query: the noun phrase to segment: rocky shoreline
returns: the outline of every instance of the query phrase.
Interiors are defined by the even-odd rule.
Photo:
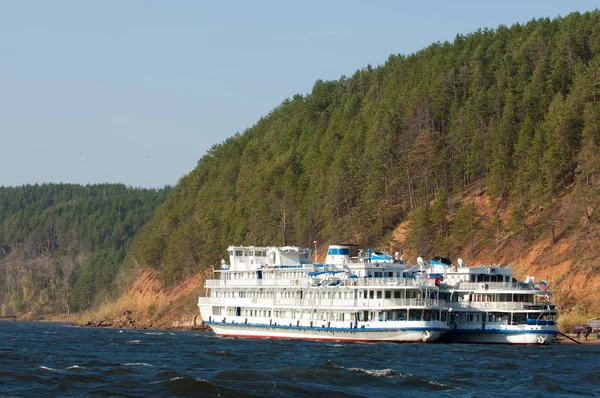
[[[168,321],[164,320],[158,321],[154,321],[134,315],[132,311],[126,310],[119,316],[112,319],[94,320],[83,321],[80,316],[72,314],[58,314],[35,317],[28,314],[1,317],[0,321],[10,322],[14,321],[37,322],[53,322],[64,323],[80,327],[108,328],[131,329],[145,329],[193,331],[208,331],[212,330],[206,325],[205,325],[198,315],[186,317],[181,319]]]
[[[132,311],[125,310],[122,315],[114,319],[92,320],[85,322],[79,322],[77,326],[86,327],[117,328],[134,329],[150,329],[173,330],[196,331],[210,331],[210,328],[202,322],[198,315],[177,320],[172,320],[170,325],[165,321],[157,322],[139,317],[134,315]]]

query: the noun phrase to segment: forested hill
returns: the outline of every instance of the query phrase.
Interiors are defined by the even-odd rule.
[[[173,193],[136,238],[130,260],[158,268],[168,283],[219,262],[229,244],[272,245],[292,244],[311,247],[315,239],[324,248],[330,242],[349,242],[389,249],[391,233],[402,221],[411,220],[403,250],[426,257],[438,253],[455,259],[477,235],[493,252],[501,238],[508,236],[525,248],[550,233],[555,226],[556,202],[567,193],[572,194],[577,215],[597,224],[600,125],[600,13],[596,11],[553,19],[544,19],[456,36],[454,42],[436,43],[412,55],[391,55],[384,65],[366,68],[336,81],[317,81],[309,94],[290,97],[250,128],[211,148],[192,172],[180,181]],[[474,207],[460,201],[467,189],[491,199],[495,216],[483,219]]]
[[[168,187],[159,190],[133,188],[115,184],[87,185],[53,184],[0,187],[0,300],[3,316],[27,313],[37,316],[47,313],[65,313],[71,310],[85,309],[99,301],[114,288],[113,282],[125,257],[125,252],[136,233],[151,216],[158,205],[165,201],[172,188]]]

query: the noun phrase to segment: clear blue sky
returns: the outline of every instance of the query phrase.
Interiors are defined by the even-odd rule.
[[[563,16],[573,11],[589,11],[597,8],[597,1],[570,0],[436,1],[226,1],[16,1],[0,0],[0,186],[16,186],[29,183],[122,183],[138,187],[160,187],[174,184],[193,169],[209,147],[247,128],[289,96],[309,93],[316,79],[332,80],[369,65],[383,64],[390,54],[410,54],[436,41],[453,40],[456,34],[473,32],[479,28],[527,22],[533,18]]]

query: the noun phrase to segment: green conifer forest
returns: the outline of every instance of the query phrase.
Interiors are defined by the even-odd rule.
[[[133,188],[118,184],[82,185],[64,184],[45,184],[16,187],[0,187],[0,302],[3,316],[19,313],[31,313],[38,316],[48,313],[64,313],[86,309],[100,302],[105,296],[118,290],[115,285],[126,252],[135,234],[151,216],[157,206],[165,200],[172,188],[168,187],[159,190]]]

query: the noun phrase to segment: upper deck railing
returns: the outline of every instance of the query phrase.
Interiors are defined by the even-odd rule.
[[[425,287],[432,288],[436,288],[434,280],[430,279],[394,278],[350,278],[337,281],[332,280],[326,281],[322,281],[311,280],[307,278],[301,278],[297,279],[214,279],[206,280],[205,285],[206,288],[212,288],[229,287],[234,288],[267,287],[279,287],[283,288],[306,287],[312,286],[323,288],[355,287],[378,288],[404,288],[408,287],[420,288]],[[317,283],[323,283],[318,286]]]
[[[524,290],[522,291],[530,290],[540,290],[539,287],[533,284],[525,282],[460,282],[456,288],[460,290],[473,290],[471,291],[479,290]]]
[[[213,305],[262,308],[318,308],[322,310],[330,308],[354,308],[359,309],[376,308],[382,310],[404,307],[439,307],[444,308],[448,305],[445,300],[416,298],[410,299],[366,299],[358,298],[354,299],[328,298],[307,298],[303,299],[295,298],[241,298],[201,297],[202,304]]]
[[[550,304],[519,302],[450,302],[447,304],[455,310],[474,309],[492,311],[496,310],[501,311],[543,311],[547,311],[554,310],[554,306]]]

